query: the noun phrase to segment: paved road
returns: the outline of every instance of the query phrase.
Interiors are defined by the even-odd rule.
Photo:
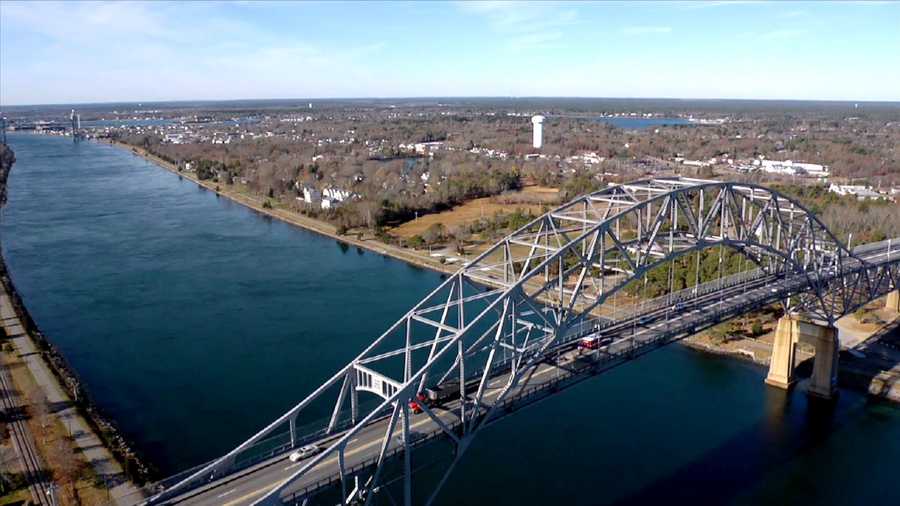
[[[93,468],[95,472],[109,483],[111,497],[117,504],[133,504],[132,498],[138,496],[136,487],[124,480],[123,470],[77,410],[67,393],[60,385],[56,377],[49,368],[31,338],[24,330],[17,317],[7,294],[0,292],[0,317],[15,348],[37,384],[43,391],[49,405],[62,407],[52,412],[71,434],[83,457]]]
[[[495,411],[501,415],[490,418],[490,424],[514,410],[553,394],[550,387],[565,382],[577,382],[668,343],[682,338],[753,308],[766,305],[804,287],[807,280],[802,275],[783,281],[771,276],[763,276],[748,282],[700,295],[688,301],[677,311],[667,304],[625,322],[605,327],[600,331],[604,344],[599,350],[585,353],[575,347],[576,339],[561,344],[546,353],[547,361],[534,365],[521,382],[505,396],[504,405],[508,409]],[[171,504],[234,506],[251,504],[300,469],[306,462],[290,463],[283,454],[234,475],[216,481],[173,499]],[[349,469],[377,457],[389,421],[383,418],[374,421],[357,433],[348,445],[345,455],[345,468]],[[318,464],[289,487],[281,497],[287,499],[294,493],[302,494],[313,489],[321,482],[335,479],[340,474],[336,452]],[[411,416],[411,432],[437,437],[441,434],[439,425],[425,413]],[[509,373],[505,371],[490,380],[484,398],[485,412],[496,399],[507,382]],[[459,423],[459,400],[433,412],[447,425],[451,427]],[[885,248],[872,248],[865,253],[865,258],[873,260],[885,259]],[[392,435],[389,449],[401,448],[399,422]],[[320,447],[326,448],[345,433],[339,433],[316,442]],[[894,251],[892,258],[900,257],[900,251]]]

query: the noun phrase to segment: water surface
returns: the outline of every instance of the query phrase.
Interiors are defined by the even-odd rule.
[[[602,116],[595,119],[596,121],[609,124],[617,128],[628,130],[640,130],[664,126],[677,126],[694,125],[688,119],[674,117],[670,118],[660,118],[656,117],[652,118]]]

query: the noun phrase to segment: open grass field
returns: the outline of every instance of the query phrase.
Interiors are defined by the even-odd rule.
[[[390,230],[391,234],[404,239],[419,235],[436,223],[440,223],[451,230],[455,227],[472,222],[484,217],[490,217],[499,212],[512,212],[518,209],[540,215],[545,205],[553,206],[558,202],[558,189],[538,186],[526,186],[522,190],[498,196],[474,199],[449,210],[438,213],[421,216],[417,219],[402,224]]]

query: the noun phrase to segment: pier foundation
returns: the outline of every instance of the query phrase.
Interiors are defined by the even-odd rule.
[[[896,312],[900,312],[900,290],[895,290],[887,294],[886,301],[886,309]]]
[[[787,390],[795,381],[794,370],[797,346],[801,342],[811,344],[816,348],[812,375],[808,388],[808,394],[829,399],[836,393],[838,356],[839,348],[836,329],[802,321],[795,316],[790,315],[781,318],[777,323],[769,372],[765,381],[769,385]]]
[[[775,333],[769,371],[765,382],[772,386],[784,389],[790,388],[794,381],[794,363],[799,333],[795,331],[795,324],[800,323],[789,316],[784,316],[778,320]]]
[[[832,399],[837,392],[837,378],[839,345],[835,328],[816,326],[819,332],[809,337],[815,347],[815,354],[812,375],[807,390],[809,395],[827,399]]]

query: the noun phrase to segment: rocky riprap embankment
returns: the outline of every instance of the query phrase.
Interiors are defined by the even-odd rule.
[[[0,206],[3,206],[6,202],[6,183],[9,172],[10,171],[15,160],[14,152],[5,144],[0,144]]]

